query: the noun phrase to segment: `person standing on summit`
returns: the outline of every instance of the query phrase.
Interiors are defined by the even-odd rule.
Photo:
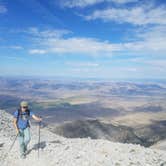
[[[39,122],[43,121],[42,120],[41,118],[37,116],[30,110],[29,110],[28,106],[28,102],[24,101],[23,100],[20,104],[20,108],[16,111],[14,113],[14,126],[16,130],[19,142],[20,148],[21,158],[25,158],[26,157],[27,147],[28,143],[29,143],[31,138],[30,137],[30,127],[29,120],[31,116],[34,120],[35,120]]]

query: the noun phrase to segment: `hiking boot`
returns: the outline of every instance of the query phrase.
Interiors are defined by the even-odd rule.
[[[25,159],[26,157],[26,155],[25,154],[21,154],[20,158],[21,156],[21,159]]]
[[[26,155],[27,151],[27,146],[25,146],[24,148],[24,152]]]

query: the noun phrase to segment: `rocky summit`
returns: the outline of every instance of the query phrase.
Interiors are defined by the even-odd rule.
[[[81,138],[65,138],[49,131],[46,126],[41,128],[41,132],[40,147],[38,152],[38,126],[32,125],[31,128],[31,141],[28,147],[28,151],[25,159],[21,159],[19,155],[19,148],[18,141],[16,141],[13,147],[9,152],[9,150],[15,138],[15,132],[12,121],[12,116],[4,111],[5,110],[0,110],[0,165],[3,166],[66,166],[166,166],[166,152],[161,150],[155,149],[146,148],[142,146],[134,144],[120,143],[113,142],[106,140],[101,139]]]

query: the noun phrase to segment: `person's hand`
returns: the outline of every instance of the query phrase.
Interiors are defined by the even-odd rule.
[[[41,122],[42,120],[42,118],[40,116],[32,115],[32,118],[38,122]]]
[[[42,120],[41,116],[40,118],[39,116],[38,121],[41,122]]]
[[[18,129],[17,134],[18,136],[22,136],[22,134]]]

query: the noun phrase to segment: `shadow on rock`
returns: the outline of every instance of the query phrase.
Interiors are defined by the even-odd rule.
[[[35,150],[35,151],[39,149],[44,149],[46,146],[46,142],[44,141],[42,142],[39,143],[41,144],[36,143],[38,144],[34,144],[32,148],[27,151],[27,155],[28,154],[33,150]]]

